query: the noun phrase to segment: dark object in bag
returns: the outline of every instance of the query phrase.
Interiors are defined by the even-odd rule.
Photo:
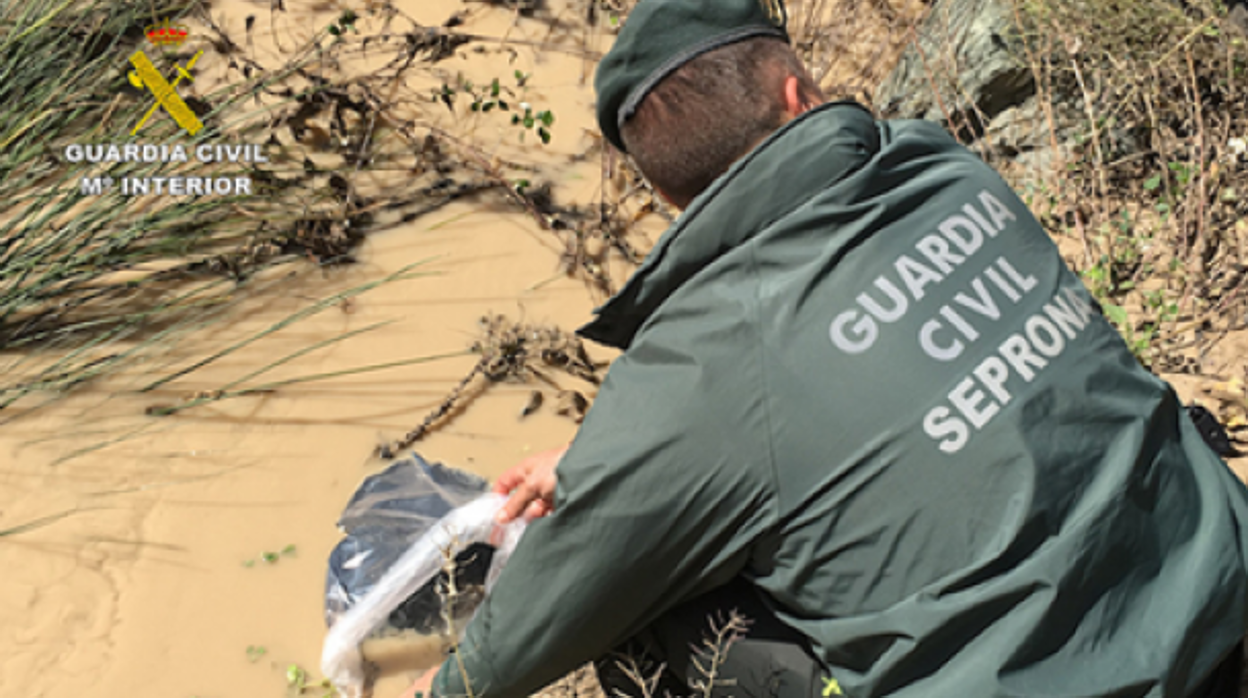
[[[1186,407],[1190,417],[1207,445],[1221,457],[1230,457],[1239,455],[1237,450],[1233,446],[1225,429],[1211,412],[1202,406],[1193,404]]]
[[[368,593],[377,582],[403,553],[434,524],[452,510],[478,497],[489,489],[486,481],[474,475],[438,464],[431,464],[414,453],[410,458],[396,462],[384,471],[366,478],[351,499],[337,525],[348,535],[330,553],[326,587],[325,617],[328,625]],[[439,593],[449,579],[445,570],[410,596],[389,615],[388,624],[395,630],[409,629],[428,636],[446,631],[442,599]],[[457,618],[470,614],[481,599],[494,548],[480,543],[473,543],[456,556],[456,586],[460,593],[451,612]]]

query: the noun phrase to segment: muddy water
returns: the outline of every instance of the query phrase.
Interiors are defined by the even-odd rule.
[[[491,312],[572,329],[601,301],[583,282],[558,276],[560,246],[524,214],[462,201],[366,241],[357,266],[323,273],[307,271],[280,292],[253,300],[238,323],[197,336],[160,359],[36,412],[10,417],[0,430],[0,530],[45,517],[63,517],[37,530],[0,539],[0,695],[59,698],[81,696],[256,698],[286,695],[286,671],[293,663],[319,679],[324,565],[339,536],[332,524],[358,482],[381,465],[370,452],[417,425],[473,365],[471,356],[285,387],[276,393],[221,401],[160,419],[144,417],[144,408],[211,390],[296,349],[384,320],[389,325],[300,358],[264,378],[277,379],[462,351],[477,334],[477,318]],[[448,78],[458,69],[479,82],[519,69],[532,74],[527,100],[558,114],[549,148],[516,148],[514,132],[485,123],[471,135],[490,150],[539,162],[559,184],[561,195],[588,201],[598,196],[597,158],[573,162],[590,144],[590,62],[561,51],[533,52],[525,42],[552,41],[550,25],[517,18],[507,11],[447,0],[402,0],[397,5],[423,24],[439,25],[455,10],[469,11],[467,31],[506,39],[516,51],[516,61],[469,51],[438,66]],[[427,456],[492,477],[527,454],[567,442],[575,424],[545,408],[521,422],[529,387],[502,384],[417,446]],[[277,322],[307,302],[385,275],[422,260],[429,275],[384,285],[348,305],[305,320],[156,392],[136,395],[136,386]],[[257,15],[254,51],[271,41],[268,4],[232,0],[214,7],[214,18],[239,35],[246,15]],[[277,34],[290,38],[328,22],[346,4],[290,2]],[[404,682],[397,677],[379,682],[377,696],[398,695]],[[564,29],[554,39],[586,41],[579,29]],[[591,48],[604,48],[607,38],[589,36]],[[261,559],[264,552],[280,553],[272,564]]]
[[[601,301],[579,280],[558,277],[560,245],[525,214],[460,202],[367,241],[354,268],[308,273],[278,294],[255,300],[237,323],[193,338],[159,360],[30,414],[17,415],[0,430],[0,530],[51,515],[65,517],[22,535],[0,539],[0,695],[59,698],[83,695],[143,697],[285,696],[287,667],[296,664],[318,679],[325,559],[340,536],[332,524],[359,480],[382,465],[370,455],[378,444],[399,437],[433,409],[476,361],[470,356],[292,386],[271,394],[227,400],[159,419],[143,416],[144,409],[218,387],[253,368],[312,343],[383,320],[387,326],[306,356],[274,372],[273,379],[463,351],[477,334],[477,318],[492,312],[572,329]],[[517,62],[500,66],[498,57],[455,58],[442,66],[486,79],[519,68],[533,74],[527,99],[558,114],[551,146],[516,150],[546,166],[568,196],[594,197],[598,180],[598,161],[569,165],[569,157],[587,149],[591,97],[584,60],[558,52],[532,53],[519,42],[548,40],[549,27],[476,4],[470,6],[469,30],[518,42]],[[492,477],[531,452],[565,443],[576,425],[546,408],[520,422],[529,387],[500,385],[417,446],[424,455]],[[422,259],[429,275],[384,285],[345,307],[322,313],[153,393],[136,394],[143,381],[263,328],[307,302],[396,271]],[[257,14],[257,46],[264,41],[269,6],[236,1],[214,7],[214,18],[241,32],[244,15]],[[451,0],[409,0],[397,4],[421,23],[439,24],[461,6]],[[334,16],[340,5],[287,2],[291,17],[306,16],[306,27]],[[377,695],[398,695],[403,680],[381,681]],[[500,128],[492,143],[511,145],[515,133]],[[260,556],[295,546],[270,564]]]

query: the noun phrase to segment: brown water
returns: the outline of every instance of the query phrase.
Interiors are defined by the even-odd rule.
[[[476,361],[472,356],[288,387],[273,394],[227,400],[159,419],[144,416],[144,408],[212,389],[297,348],[385,319],[393,324],[301,358],[274,372],[274,379],[465,350],[478,333],[477,319],[488,312],[573,329],[600,300],[580,280],[558,277],[560,244],[524,214],[462,202],[366,241],[358,265],[324,274],[309,271],[280,295],[255,302],[243,321],[187,341],[174,354],[8,423],[0,433],[0,529],[49,515],[73,512],[52,524],[0,542],[0,695],[55,698],[81,696],[285,696],[287,667],[295,663],[319,680],[325,557],[340,537],[333,524],[359,480],[379,467],[371,451],[420,423]],[[515,64],[501,64],[497,56],[456,57],[438,66],[487,79],[519,68],[533,74],[527,99],[558,115],[549,147],[507,150],[547,164],[567,196],[593,197],[599,180],[597,159],[571,166],[568,157],[587,150],[592,99],[585,60],[557,51],[538,53],[520,48]],[[530,387],[501,384],[417,447],[423,455],[493,477],[529,453],[566,443],[576,424],[546,408],[520,421]],[[311,299],[325,296],[429,258],[430,276],[391,283],[356,299],[350,307],[312,317],[155,393],[135,394],[141,381],[267,326]],[[517,41],[547,41],[549,26],[473,3],[470,31]],[[257,14],[257,47],[266,39],[269,5],[235,0],[215,7],[213,15],[240,33],[244,15]],[[460,5],[452,0],[407,0],[397,5],[423,23],[439,25]],[[341,5],[288,2],[287,27],[328,22]],[[515,143],[514,131],[485,125],[474,135],[488,148]],[[403,680],[380,681],[377,696],[398,695]],[[290,545],[296,550],[270,564],[259,557]]]
[[[491,312],[569,329],[585,321],[601,298],[581,281],[558,276],[560,244],[524,213],[462,201],[366,241],[358,265],[325,273],[309,271],[281,293],[254,301],[242,321],[186,341],[174,353],[4,425],[0,432],[0,529],[67,512],[65,519],[0,542],[0,695],[57,698],[82,696],[259,698],[286,695],[286,668],[295,663],[319,680],[325,557],[340,538],[333,524],[359,480],[382,465],[370,453],[418,424],[474,364],[472,356],[286,387],[273,394],[224,400],[160,419],[144,417],[144,408],[214,389],[293,350],[382,320],[392,324],[284,365],[265,379],[310,374],[464,350],[478,334],[477,319]],[[558,114],[550,147],[516,148],[514,132],[483,120],[471,134],[484,148],[542,163],[565,197],[594,201],[600,181],[597,158],[572,162],[591,145],[591,63],[564,51],[533,52],[524,42],[563,41],[605,49],[608,37],[584,32],[572,17],[560,32],[502,9],[447,0],[402,0],[396,4],[423,24],[439,25],[456,9],[470,12],[467,31],[514,41],[516,62],[467,50],[437,67],[448,76],[459,70],[479,81],[521,70],[532,73],[528,101]],[[416,447],[426,456],[493,477],[529,453],[566,443],[576,424],[546,408],[520,421],[530,387],[500,384]],[[143,382],[270,325],[306,303],[427,259],[428,276],[389,284],[356,299],[348,308],[321,313],[152,394],[133,392]],[[257,14],[257,51],[270,39],[269,4],[230,0],[212,11],[222,24],[240,34],[245,15]],[[287,2],[284,37],[327,22],[346,4]],[[405,681],[395,677],[378,682],[377,696],[399,695]],[[296,546],[271,564],[260,555]],[[589,348],[597,359],[611,354]]]

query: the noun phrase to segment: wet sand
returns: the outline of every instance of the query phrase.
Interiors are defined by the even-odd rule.
[[[581,280],[559,277],[559,242],[524,213],[465,200],[369,239],[360,251],[360,264],[324,273],[305,269],[296,285],[254,303],[243,320],[180,344],[175,353],[7,423],[0,433],[0,529],[62,512],[74,512],[52,524],[0,543],[0,694],[53,698],[84,696],[285,696],[287,666],[297,664],[318,681],[326,555],[341,537],[333,524],[359,480],[382,465],[371,452],[419,424],[476,362],[471,356],[282,388],[273,394],[224,400],[164,418],[146,417],[144,409],[214,388],[299,347],[380,321],[393,321],[385,327],[302,357],[274,372],[275,379],[466,350],[478,333],[477,320],[488,312],[573,330],[600,300]],[[482,71],[481,79],[521,69],[532,74],[528,99],[558,115],[549,147],[515,147],[513,129],[476,133],[480,140],[546,165],[566,196],[594,197],[598,187],[598,158],[574,165],[567,159],[587,149],[592,99],[583,60],[553,52],[518,51],[517,63],[499,66],[497,57],[453,58],[437,66],[441,70]],[[527,454],[567,442],[577,425],[547,407],[520,421],[531,387],[505,384],[494,387],[451,422],[416,445],[421,454],[492,478]],[[280,320],[306,302],[384,276],[422,259],[430,276],[392,283],[357,298],[349,307],[324,312],[153,393],[135,394],[136,385]],[[541,42],[550,29],[506,11],[472,4],[472,32]],[[257,38],[268,29],[268,6],[236,0],[216,5],[212,16],[241,33],[243,16],[257,14]],[[451,0],[408,0],[398,5],[421,23],[440,25],[459,5]],[[290,17],[310,16],[309,25],[337,16],[338,4],[288,3]],[[377,696],[398,695],[403,679],[379,681]],[[291,546],[296,550],[269,564],[260,556]]]

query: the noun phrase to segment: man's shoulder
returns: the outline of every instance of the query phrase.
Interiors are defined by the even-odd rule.
[[[877,123],[883,132],[895,139],[900,138],[925,138],[942,145],[954,144],[962,147],[952,135],[943,126],[936,122],[922,119],[878,119]]]
[[[880,154],[885,157],[889,156],[911,158],[934,155],[944,158],[962,159],[987,169],[992,169],[975,152],[960,142],[943,126],[936,122],[918,119],[884,119],[876,122],[880,132]]]

